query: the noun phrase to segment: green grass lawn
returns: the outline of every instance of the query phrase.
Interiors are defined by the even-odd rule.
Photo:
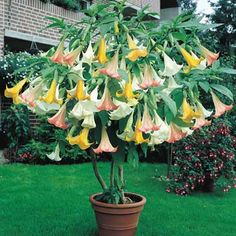
[[[17,164],[19,165],[4,165],[0,166],[0,236],[23,236],[53,236],[68,236],[72,235],[83,236],[96,235],[96,226],[94,214],[90,206],[88,199],[89,195],[101,190],[95,180],[90,164],[86,164],[65,166],[31,166]],[[138,230],[137,235],[144,236],[231,236],[236,234],[236,222],[235,218],[236,208],[236,192],[235,188],[226,195],[198,193],[187,197],[180,197],[173,194],[169,194],[165,192],[165,183],[153,178],[155,172],[163,176],[166,171],[166,166],[162,165],[140,164],[139,168],[135,169],[129,166],[125,167],[128,190],[141,194],[147,197],[147,202],[141,217]],[[105,163],[100,163],[99,165],[103,174],[108,175],[109,171],[109,166]]]

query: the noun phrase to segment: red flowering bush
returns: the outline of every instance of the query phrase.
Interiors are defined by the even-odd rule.
[[[214,122],[212,126],[203,128],[202,130],[196,131],[196,133],[180,142],[175,144],[173,148],[173,165],[170,174],[170,181],[166,191],[169,192],[174,192],[180,195],[186,195],[195,190],[199,190],[212,191],[216,188],[225,192],[227,192],[232,186],[236,187],[236,174],[235,170],[236,158],[235,159],[236,151],[236,137],[231,134],[231,125],[228,121],[220,120],[215,122]]]

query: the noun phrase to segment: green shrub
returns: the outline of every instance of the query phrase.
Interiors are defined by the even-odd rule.
[[[41,163],[46,164],[51,162],[47,155],[54,151],[56,146],[56,143],[59,142],[60,148],[60,155],[62,159],[60,163],[69,163],[82,162],[86,162],[88,157],[87,153],[83,151],[77,146],[73,146],[69,145],[66,139],[67,132],[61,129],[56,129],[51,125],[47,121],[47,117],[39,117],[39,124],[34,129],[34,134],[31,140],[26,144],[21,146],[18,151],[16,157],[16,161],[27,163]]]
[[[2,94],[6,87],[6,85],[11,86],[15,84],[17,82],[21,80],[27,75],[25,71],[19,70],[28,66],[32,64],[31,59],[33,59],[37,56],[33,56],[28,53],[24,52],[14,53],[9,51],[6,55],[1,58],[0,59],[0,86]],[[36,71],[35,76],[37,76],[37,72]]]
[[[236,137],[231,134],[232,125],[227,120],[221,119],[212,123],[212,126],[206,127],[201,130],[197,131],[192,135],[175,144],[174,143],[173,160],[173,165],[169,176],[170,180],[167,192],[171,191],[181,195],[189,194],[193,191],[201,189],[202,190],[206,190],[212,182],[220,190],[227,191],[236,184],[236,174],[235,170],[236,162]]]
[[[51,3],[64,8],[70,10],[76,11],[82,8],[81,1],[79,0],[40,0],[45,3],[50,2],[51,2]]]
[[[5,153],[5,157],[11,161],[14,162],[16,157],[16,154],[20,146],[25,144],[29,141],[31,132],[30,128],[29,117],[29,113],[27,108],[23,105],[13,105],[7,109],[3,112],[2,111],[1,124],[1,129],[2,129],[5,136],[2,137],[2,139],[5,139],[8,147],[8,151],[6,152]],[[1,140],[1,143],[5,141]]]

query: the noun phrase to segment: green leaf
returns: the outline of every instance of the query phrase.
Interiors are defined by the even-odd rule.
[[[233,74],[235,75],[236,73],[236,69],[224,67],[223,68],[219,68],[218,71],[218,72],[222,73]]]
[[[106,124],[107,124],[109,120],[109,116],[107,112],[105,111],[100,111],[98,114],[100,118],[102,125],[102,126],[106,126]]]
[[[207,93],[209,92],[210,86],[208,82],[206,81],[204,82],[199,82],[199,86]]]
[[[172,32],[173,37],[178,40],[180,40],[184,42],[185,42],[187,37],[186,34],[178,32],[174,32],[173,34]]]
[[[177,107],[175,101],[168,96],[163,93],[164,92],[159,92],[159,93],[161,97],[165,103],[169,108],[173,115],[176,116],[177,112]]]
[[[229,89],[222,85],[216,84],[211,84],[210,86],[217,91],[226,96],[231,100],[233,101],[234,100],[233,95],[233,94]]]
[[[128,74],[125,70],[119,69],[118,70],[118,74],[120,74],[121,78],[126,81],[128,81]]]
[[[137,167],[139,162],[139,156],[137,151],[137,147],[133,144],[135,143],[130,143],[128,150],[127,160],[129,164],[130,164],[134,167]]]

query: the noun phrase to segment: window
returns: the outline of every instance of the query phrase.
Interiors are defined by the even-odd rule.
[[[81,10],[85,10],[89,8],[89,7],[92,3],[92,1],[81,0],[79,4],[80,4],[80,8]]]

